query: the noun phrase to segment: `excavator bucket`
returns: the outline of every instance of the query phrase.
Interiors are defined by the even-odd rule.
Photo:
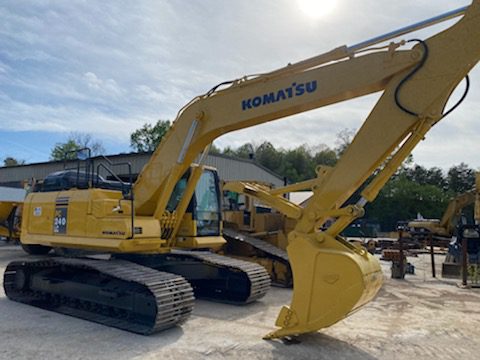
[[[292,301],[290,306],[284,306],[279,313],[276,324],[280,328],[265,336],[265,339],[279,338],[313,332],[331,325],[341,320],[374,298],[383,283],[383,275],[378,261],[362,247],[350,244],[343,240],[324,235],[321,242],[305,238],[298,238],[290,242],[287,250],[293,272],[294,286]]]

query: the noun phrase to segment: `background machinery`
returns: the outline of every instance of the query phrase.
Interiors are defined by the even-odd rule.
[[[295,223],[294,219],[289,219],[283,214],[259,202],[253,197],[235,192],[236,182],[225,182],[222,187],[224,193],[228,195],[228,205],[225,201],[223,235],[227,242],[223,249],[226,255],[256,262],[265,267],[270,275],[273,285],[284,287],[293,287],[293,280],[291,269],[286,250],[288,243],[286,235],[294,228]],[[257,182],[248,182],[269,191],[273,190],[270,185]]]
[[[17,214],[17,211],[21,213],[21,202],[13,201],[0,201],[0,236],[8,240],[18,240],[20,237],[20,230],[19,226],[20,222],[20,219]]]
[[[32,193],[24,201],[21,241],[32,252],[45,252],[51,247],[75,248],[114,253],[111,260],[49,258],[9,263],[4,276],[5,292],[10,298],[143,333],[148,333],[174,325],[188,317],[193,299],[190,283],[197,295],[244,303],[261,296],[269,282],[268,275],[257,265],[190,249],[214,249],[222,246],[220,212],[214,173],[205,168],[201,157],[198,165],[191,165],[200,152],[206,154],[212,141],[223,134],[378,91],[384,92],[335,168],[317,168],[317,178],[294,185],[299,189],[312,189],[313,195],[305,208],[298,207],[274,192],[243,185],[243,192],[260,198],[297,222],[289,234],[287,251],[293,273],[294,287],[291,305],[282,307],[276,323],[279,328],[265,337],[276,338],[310,332],[332,325],[371,300],[380,288],[383,278],[378,261],[362,248],[348,243],[338,235],[354,220],[363,215],[365,204],[374,200],[380,190],[412,150],[425,136],[429,129],[446,115],[445,105],[454,89],[480,59],[480,0],[475,0],[472,5],[419,24],[351,46],[342,46],[331,51],[268,73],[239,79],[217,85],[205,94],[197,97],[181,109],[173,125],[130,190],[115,190],[98,187],[88,161],[86,168],[88,189],[78,185],[70,189]],[[450,28],[423,41],[412,39],[413,49],[399,50],[404,41],[377,48],[372,46],[418,28],[463,14],[463,18]],[[354,205],[343,205],[367,179],[371,179]]]
[[[442,245],[447,246],[452,236],[457,225],[459,226],[463,210],[467,207],[474,204],[477,197],[477,189],[473,189],[473,190],[460,194],[451,199],[441,219],[424,219],[409,221],[408,226],[409,230],[412,237],[424,242],[431,234],[434,241],[438,246]],[[480,174],[476,174],[476,182],[478,183],[480,178]]]
[[[478,285],[480,284],[480,225],[476,224],[458,224],[456,231],[457,235],[453,237],[451,242],[448,247],[448,251],[446,255],[445,260],[442,264],[442,277],[447,278],[460,278],[462,275],[462,271],[464,260],[467,265],[467,274],[470,279]]]
[[[4,187],[0,187],[0,237],[10,241],[18,241],[20,237],[20,230],[22,207],[23,200],[25,196],[25,191],[22,189],[15,189]]]
[[[468,281],[464,275],[468,275],[477,286],[480,282],[480,193],[475,191],[474,206],[474,224],[465,224],[459,223],[456,227],[454,234],[451,239],[445,259],[442,265],[442,277],[449,278],[457,278],[462,276],[464,282]],[[475,185],[476,189],[480,189],[480,177],[477,173]],[[469,268],[464,272],[462,271],[465,264]]]

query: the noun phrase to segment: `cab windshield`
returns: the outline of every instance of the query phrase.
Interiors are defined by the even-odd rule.
[[[220,207],[218,186],[214,172],[210,171],[205,171],[201,176],[195,190],[195,217],[197,224],[197,235],[202,236],[215,236],[220,234]]]

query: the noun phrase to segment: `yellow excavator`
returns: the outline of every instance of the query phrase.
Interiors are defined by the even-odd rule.
[[[265,267],[271,277],[272,285],[283,287],[293,287],[293,277],[286,249],[288,244],[286,235],[295,227],[295,219],[290,219],[270,206],[265,206],[257,199],[244,194],[240,194],[235,191],[239,184],[235,181],[223,182],[222,189],[228,200],[228,205],[225,200],[225,207],[230,207],[223,210],[223,235],[227,242],[221,251],[226,255],[258,263]],[[259,187],[266,191],[270,191],[274,188],[269,184],[256,181],[247,181],[253,186]],[[238,201],[241,197],[243,202]]]
[[[4,273],[4,290],[10,299],[146,334],[170,327],[186,319],[192,308],[192,285],[197,296],[244,304],[262,295],[269,283],[268,274],[257,265],[194,249],[215,249],[222,246],[218,183],[215,173],[202,164],[212,140],[226,133],[379,91],[383,94],[334,168],[318,168],[317,177],[296,187],[313,189],[313,195],[305,208],[301,208],[270,192],[257,194],[275,203],[275,207],[296,220],[295,229],[289,233],[287,250],[293,273],[294,285],[291,304],[282,308],[276,321],[277,329],[266,335],[266,339],[286,337],[314,331],[334,324],[373,299],[381,286],[383,277],[378,261],[362,248],[348,243],[338,235],[353,220],[363,215],[365,203],[372,201],[397,168],[432,127],[451,111],[444,108],[452,92],[480,59],[480,0],[475,0],[471,5],[385,35],[351,46],[342,46],[331,51],[271,72],[219,84],[203,95],[197,97],[181,109],[173,125],[131,188],[125,183],[114,184],[99,178],[100,166],[87,161],[84,170],[75,173],[71,182],[61,180],[62,174],[43,185],[45,190],[28,194],[24,204],[21,238],[22,245],[31,253],[46,253],[52,247],[84,249],[112,254],[109,259],[96,257],[80,258],[49,257],[11,262]],[[392,42],[384,46],[379,44],[425,26],[460,16],[460,20],[449,28],[427,39]],[[371,180],[354,204],[344,204],[371,175]],[[201,156],[198,165],[191,165],[200,152]]]
[[[477,189],[475,189],[458,195],[451,199],[447,207],[440,220],[436,219],[425,219],[415,220],[408,222],[408,226],[411,236],[421,241],[426,240],[431,234],[434,240],[438,242],[443,242],[443,246],[447,246],[450,241],[458,222],[464,208],[470,205],[475,204],[477,196]],[[480,183],[480,174],[476,173],[476,182]]]
[[[20,237],[20,229],[18,225],[20,224],[20,220],[17,215],[17,211],[21,211],[21,202],[15,201],[0,201],[0,236],[9,240],[18,240]]]
[[[14,189],[6,187],[0,187],[0,237],[8,240],[9,241],[18,241],[20,237],[20,229],[22,208],[23,200],[25,196],[25,191],[22,189]]]
[[[475,191],[474,208],[474,224],[457,224],[455,231],[448,246],[448,252],[442,265],[442,277],[447,278],[454,278],[463,277],[462,268],[465,260],[467,264],[467,272],[463,281],[467,282],[469,276],[473,280],[478,283],[478,270],[480,263],[480,191]],[[480,190],[480,174],[476,174],[475,188]],[[466,246],[465,253],[463,247]]]

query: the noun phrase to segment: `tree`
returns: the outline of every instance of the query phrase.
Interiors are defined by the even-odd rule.
[[[236,148],[235,155],[238,157],[248,159],[253,159],[255,156],[255,147],[250,143],[245,143],[237,149]]]
[[[79,151],[82,147],[73,140],[71,139],[70,139],[66,141],[68,142],[62,143],[56,143],[54,147],[51,152],[50,158],[53,160],[76,159],[77,157],[75,151]]]
[[[220,148],[219,148],[213,143],[212,143],[209,150],[209,154],[216,155],[218,155],[222,153]]]
[[[447,175],[448,185],[449,189],[458,194],[471,190],[474,186],[475,182],[475,171],[462,162],[458,165],[450,168]]]
[[[324,147],[326,148],[319,150],[321,151],[316,152],[313,158],[313,161],[316,166],[321,165],[334,166],[338,160],[338,159],[337,155],[335,151],[327,147]]]
[[[161,140],[168,131],[171,125],[169,120],[158,120],[156,124],[152,126],[151,124],[145,123],[141,128],[134,131],[130,136],[130,145],[135,151],[140,152],[145,152],[154,151],[160,143]]]
[[[286,177],[290,181],[295,183],[301,181],[313,178],[316,176],[315,171],[315,164],[305,144],[294,149],[289,150],[285,153],[283,165],[283,170],[279,173]]]
[[[437,167],[433,167],[429,169],[417,164],[410,168],[403,167],[400,171],[400,173],[410,180],[418,183],[422,185],[427,185],[425,184],[433,185],[446,190],[448,187],[447,180],[444,175],[441,169]]]
[[[91,155],[94,156],[99,155],[105,152],[105,150],[101,142],[97,140],[94,140],[90,134],[78,133],[71,133],[65,143],[56,143],[54,147],[51,152],[50,158],[53,160],[76,159],[77,157],[76,151],[85,148],[91,148]]]
[[[318,145],[313,149],[304,144],[296,148],[288,150],[282,149],[277,149],[269,141],[265,141],[261,144],[256,146],[251,143],[246,143],[235,149],[226,146],[221,153],[225,155],[238,157],[242,158],[253,159],[260,164],[293,182],[300,181],[316,177],[315,170],[318,165],[326,165],[331,166],[335,165],[338,159],[335,151],[325,145]]]
[[[351,143],[356,133],[356,129],[354,129],[345,128],[338,133],[337,134],[337,138],[335,142],[337,146],[335,150],[339,158],[342,155]]]
[[[276,150],[274,146],[269,142],[266,141],[256,148],[255,153],[255,160],[263,166],[273,171],[277,171],[281,167],[282,161],[282,153]]]
[[[91,134],[85,133],[74,132],[70,134],[69,140],[73,140],[81,148],[89,148],[91,151],[91,155],[94,156],[100,155],[105,153],[105,149],[103,146],[102,142],[98,140],[94,140]]]
[[[433,167],[427,170],[427,175],[426,184],[435,185],[442,189],[447,189],[448,187],[447,180],[444,175],[442,170],[437,167]]]
[[[391,179],[380,192],[377,198],[371,203],[366,206],[366,218],[378,221],[381,226],[383,231],[394,230],[397,221],[402,220],[415,219],[418,212],[427,218],[440,218],[447,205],[450,198],[451,194],[434,185],[426,184],[421,184],[409,179],[405,175],[401,175]]]
[[[8,156],[4,158],[4,166],[7,167],[11,166],[24,165],[25,163],[25,161],[23,160],[21,160]]]
[[[230,147],[230,146],[226,146],[228,147],[225,147],[221,153],[224,155],[232,157],[235,157],[236,155],[236,150]]]

